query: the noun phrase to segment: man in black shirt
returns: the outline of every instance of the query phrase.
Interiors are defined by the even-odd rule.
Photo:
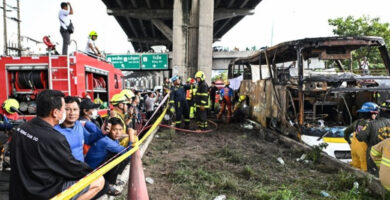
[[[215,101],[216,93],[218,90],[219,89],[215,86],[215,82],[213,81],[210,88],[209,89],[210,98],[211,104],[211,110],[210,108],[211,112],[215,113],[213,112],[215,112],[214,108],[215,110]]]
[[[9,194],[10,200],[39,199],[50,199],[67,188],[92,171],[88,165],[75,159],[72,154],[69,144],[64,136],[53,128],[56,124],[62,123],[65,119],[66,115],[64,97],[63,92],[52,90],[46,90],[37,95],[37,117],[23,124],[15,130],[12,136],[11,147],[11,169]],[[71,199],[91,199],[101,190],[104,184],[104,179],[100,177],[88,187],[76,195]]]

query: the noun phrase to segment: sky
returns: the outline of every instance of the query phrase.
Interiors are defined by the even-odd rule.
[[[390,22],[390,14],[389,10],[390,4],[390,0],[274,0],[264,0],[255,8],[255,14],[244,18],[218,41],[214,43],[214,46],[222,46],[232,48],[237,47],[242,50],[248,47],[256,46],[258,47],[275,45],[285,41],[310,37],[329,36],[333,35],[332,31],[332,27],[328,25],[328,19],[340,17],[345,17],[351,15],[357,17],[368,15],[372,17],[380,17],[381,22]],[[74,14],[71,18],[75,28],[75,33],[71,36],[77,43],[78,49],[84,50],[86,45],[89,32],[93,30],[99,34],[96,44],[100,49],[110,53],[124,53],[134,51],[131,45],[127,40],[127,36],[116,21],[114,17],[107,15],[106,7],[102,1],[98,0],[69,0],[74,9]],[[59,43],[57,50],[61,50],[62,40],[59,30],[58,12],[62,1],[56,0],[21,0],[20,4],[21,8],[21,34],[41,41],[44,35],[50,35],[52,41]],[[17,35],[16,23],[7,19],[8,29],[8,38],[12,40],[16,41]],[[0,27],[0,50],[3,52],[4,41],[3,36],[3,21],[1,18]],[[16,0],[6,0],[9,5],[16,5]],[[11,17],[16,16],[15,12],[9,12],[7,15]],[[73,44],[69,49],[71,50],[76,48]]]

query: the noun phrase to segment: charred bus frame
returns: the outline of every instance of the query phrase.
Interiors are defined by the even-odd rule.
[[[337,106],[338,113],[341,105],[348,114],[348,124],[356,117],[356,108],[362,104],[361,99],[380,102],[384,99],[390,97],[387,93],[390,89],[390,84],[385,83],[390,81],[389,73],[390,69],[390,60],[384,40],[379,37],[337,37],[309,38],[286,42],[269,48],[265,48],[248,57],[235,59],[229,65],[228,77],[232,79],[240,75],[244,76],[240,86],[239,95],[249,95],[252,117],[266,127],[272,127],[284,133],[291,133],[292,127],[297,128],[296,132],[299,139],[303,131],[305,120],[309,118],[305,112],[305,108],[312,105],[312,120],[317,119],[317,106],[322,106],[322,111],[327,104]],[[352,63],[351,51],[366,47],[378,47],[385,69],[386,76],[362,76],[346,71],[341,61],[349,59]],[[332,73],[305,74],[304,63],[309,67],[310,59],[318,58],[318,61],[324,61],[331,62],[339,68]],[[381,100],[375,99],[371,94],[386,91]],[[292,62],[288,68],[278,67],[277,64],[283,64]],[[292,77],[290,73],[291,68],[296,68],[297,75]],[[326,100],[331,94],[335,95],[334,102]],[[252,77],[257,73],[258,80]],[[348,104],[348,100],[353,103]]]

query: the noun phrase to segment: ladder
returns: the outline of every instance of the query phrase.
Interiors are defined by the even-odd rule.
[[[70,67],[70,61],[69,52],[66,56],[66,66],[57,66],[53,67],[52,62],[53,57],[51,53],[51,51],[49,51],[48,62],[48,73],[49,89],[53,89],[53,83],[58,82],[66,82],[67,84],[67,90],[61,90],[61,92],[66,93],[70,96],[71,94],[71,75],[70,73],[72,69]],[[53,73],[60,70],[66,70],[66,78],[53,78]]]

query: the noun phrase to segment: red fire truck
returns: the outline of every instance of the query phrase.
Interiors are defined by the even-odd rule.
[[[119,93],[122,89],[122,80],[123,76],[121,70],[114,68],[111,64],[86,55],[80,52],[76,52],[69,56],[60,56],[56,55],[38,56],[14,57],[0,57],[0,84],[3,89],[0,92],[0,104],[9,98],[17,99],[20,105],[20,111],[23,115],[23,119],[30,119],[34,117],[36,110],[35,98],[38,93],[45,89],[61,90],[65,95],[69,95],[83,97],[89,96],[93,100],[99,98],[108,105],[109,100],[114,94]],[[99,114],[103,114],[103,109]]]

